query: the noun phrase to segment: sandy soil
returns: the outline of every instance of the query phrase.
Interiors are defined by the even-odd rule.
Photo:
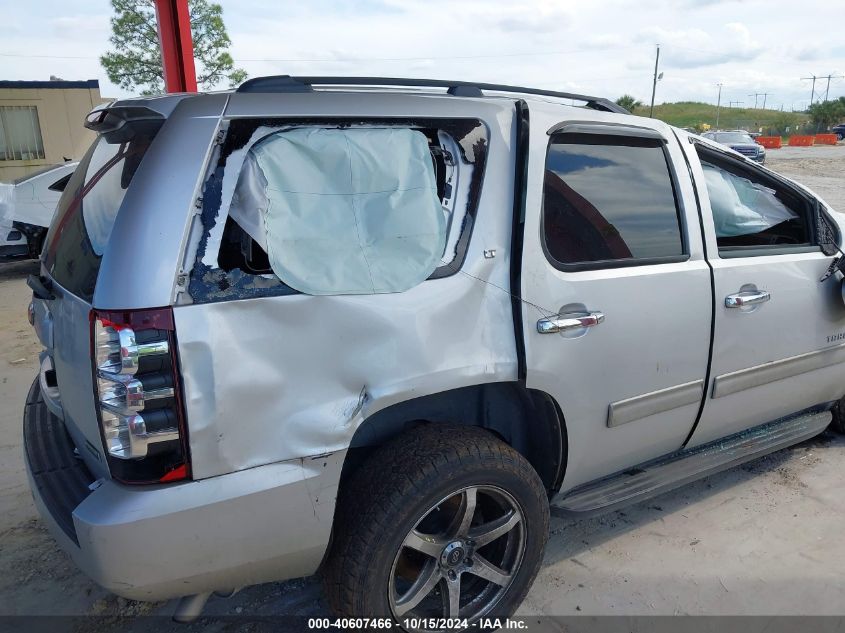
[[[787,147],[767,151],[767,166],[772,169],[807,186],[835,210],[845,213],[845,142],[835,146],[801,147]]]
[[[554,521],[543,568],[519,613],[524,614],[586,615],[757,614],[845,614],[845,547],[843,543],[845,438],[824,434],[814,440],[687,486],[679,490],[600,518]],[[38,344],[25,318],[30,295],[24,277],[37,269],[33,263],[0,264],[0,570],[0,615],[52,614],[102,616],[80,623],[57,621],[54,630],[196,630],[225,631],[238,629],[238,619],[207,621],[186,628],[177,626],[165,618],[141,621],[126,616],[172,613],[173,603],[136,603],[108,594],[80,574],[42,526],[34,511],[22,462],[20,429],[23,399],[37,369]],[[212,598],[205,611],[210,615],[321,615],[327,613],[315,578],[248,588],[230,599]],[[845,146],[833,148],[790,148],[770,152],[769,167],[806,183],[835,207],[845,211],[845,190],[841,185],[845,167]]]

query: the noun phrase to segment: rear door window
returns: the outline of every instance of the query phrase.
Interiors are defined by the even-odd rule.
[[[679,261],[685,257],[675,186],[664,144],[661,139],[597,134],[566,133],[553,136],[548,149],[544,184],[543,215],[544,246],[550,259],[559,269],[599,268]]]
[[[486,126],[474,119],[361,120],[302,123],[277,119],[231,121],[214,168],[204,187],[202,223],[189,291],[194,302],[303,293],[313,295],[376,294],[404,292],[424,282],[455,274],[466,254],[479,198],[486,159],[488,138]]]
[[[269,135],[251,149],[237,189],[241,204],[232,208],[233,214],[266,251],[272,272],[290,287],[307,294],[363,294],[405,291],[426,279],[440,263],[446,244],[446,214],[437,195],[436,177],[427,139],[421,132],[407,129],[339,129],[301,128]],[[253,199],[246,204],[247,191]]]
[[[101,260],[124,196],[136,171],[161,125],[161,121],[135,121],[124,125],[116,131],[98,136],[67,183],[48,232],[42,257],[45,265],[55,281],[70,292],[89,302],[92,300]]]

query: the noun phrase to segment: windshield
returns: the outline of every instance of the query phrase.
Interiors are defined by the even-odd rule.
[[[741,143],[752,144],[756,142],[747,133],[737,132],[732,132],[728,133],[717,133],[715,136],[715,140],[720,143]]]
[[[101,260],[124,196],[141,161],[161,125],[161,121],[138,121],[124,125],[117,131],[98,136],[67,183],[47,235],[42,257],[45,265],[56,282],[72,293],[87,301],[92,300]]]

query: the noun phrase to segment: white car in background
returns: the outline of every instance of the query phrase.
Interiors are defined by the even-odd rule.
[[[52,165],[9,183],[0,183],[0,258],[27,256],[36,258],[40,253],[43,240],[56,208],[59,199],[78,162],[72,162],[56,165]]]

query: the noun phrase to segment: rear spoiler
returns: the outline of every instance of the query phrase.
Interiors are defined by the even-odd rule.
[[[86,128],[101,134],[114,132],[130,121],[162,121],[167,119],[181,100],[197,95],[194,93],[186,93],[144,98],[136,98],[117,100],[101,104],[92,109],[85,119],[84,124]]]
[[[100,134],[107,134],[118,130],[131,121],[150,120],[162,120],[166,117],[160,113],[144,106],[119,107],[96,108],[87,115],[83,125],[87,128]]]

